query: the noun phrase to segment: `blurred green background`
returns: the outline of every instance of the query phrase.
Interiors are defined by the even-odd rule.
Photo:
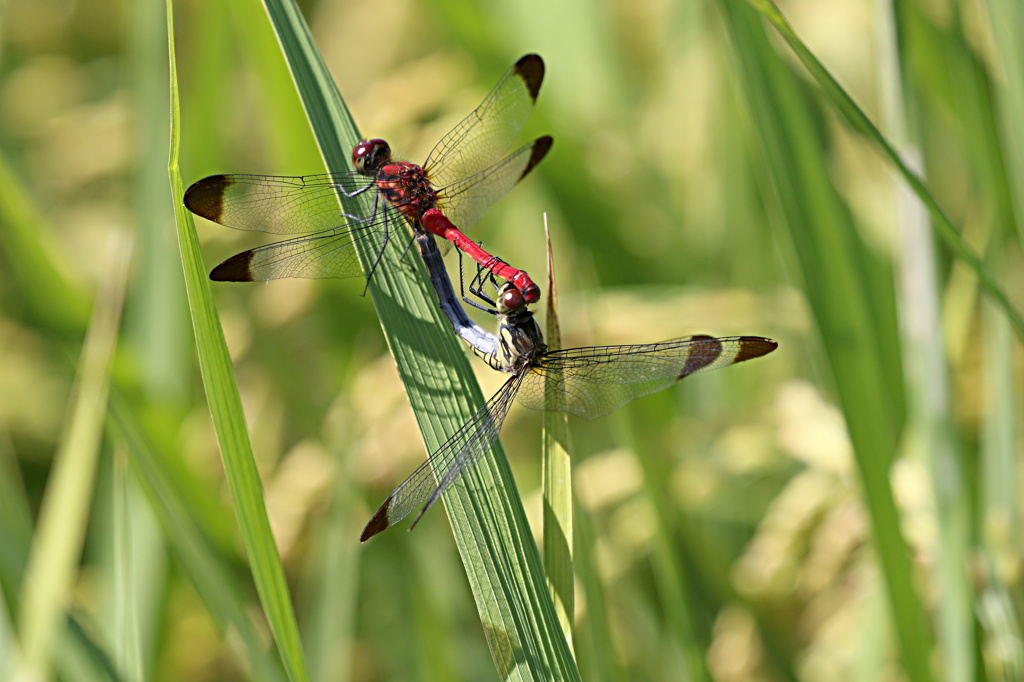
[[[852,131],[777,34],[746,2],[474,2],[439,0],[377,2],[301,2],[318,43],[364,135],[385,137],[403,158],[422,162],[434,142],[476,105],[502,72],[526,51],[543,55],[548,73],[524,140],[549,132],[557,142],[543,165],[485,216],[472,236],[540,281],[545,268],[543,213],[552,228],[564,345],[650,342],[693,333],[765,335],[779,340],[780,350],[765,359],[687,381],[597,422],[570,421],[579,511],[575,647],[584,680],[679,680],[695,657],[711,679],[1020,679],[1024,674],[1020,626],[1021,353],[1005,315],[980,294],[976,277],[930,231],[927,216],[870,139]],[[0,677],[12,676],[26,640],[25,592],[39,565],[28,560],[58,448],[68,448],[73,384],[85,372],[79,357],[97,288],[116,271],[115,244],[134,245],[113,371],[111,414],[94,475],[77,478],[89,509],[64,545],[82,548],[51,659],[58,679],[283,680],[270,642],[241,547],[197,367],[168,190],[168,80],[164,6],[150,2],[14,0],[0,13],[0,547]],[[437,508],[410,534],[394,530],[360,547],[357,533],[381,500],[426,454],[362,281],[284,281],[214,287],[313,678],[335,680],[494,679],[494,670],[444,513]],[[1021,249],[1024,10],[1009,0],[898,3],[798,0],[780,5],[794,29],[914,168],[1019,310],[1023,309]],[[186,183],[213,173],[307,174],[324,170],[260,4],[190,1],[174,6],[183,126],[181,167]],[[532,522],[539,519],[539,415],[514,407],[502,433]],[[199,221],[208,266],[268,239]],[[487,396],[503,381],[480,366]]]

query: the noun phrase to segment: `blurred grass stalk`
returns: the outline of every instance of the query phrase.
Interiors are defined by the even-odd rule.
[[[853,129],[861,134],[883,154],[914,192],[931,215],[935,231],[953,255],[972,270],[978,278],[983,291],[1001,308],[1020,336],[1024,339],[1024,317],[1013,306],[994,275],[986,264],[966,242],[959,229],[944,211],[917,173],[913,171],[885,137],[796,34],[772,0],[748,0],[788,44],[835,108]]]
[[[85,538],[100,449],[113,358],[117,342],[131,250],[124,238],[112,242],[107,261],[110,267],[98,293],[79,363],[75,387],[72,392],[66,424],[58,443],[22,585],[19,616],[23,668],[16,676],[42,680],[49,679],[67,611],[71,602],[72,588]]]
[[[897,233],[896,261],[901,342],[907,399],[907,420],[902,441],[902,456],[914,461],[923,461],[929,469],[938,532],[930,549],[938,557],[932,568],[937,589],[935,605],[941,667],[949,679],[972,680],[976,651],[971,582],[969,572],[971,514],[962,453],[954,437],[945,346],[939,311],[940,286],[936,272],[935,247],[928,212],[911,188],[895,172],[891,173],[894,220]],[[921,105],[912,80],[907,78],[905,62],[910,60],[909,47],[898,42],[900,15],[889,0],[875,2],[879,35],[882,130],[913,173],[926,178],[920,143],[911,136],[921,128],[916,115]]]
[[[1000,136],[1006,141],[999,149],[1006,159],[1006,178],[1011,188],[1010,195],[1019,239],[1024,243],[1024,130],[1020,124],[1024,119],[1024,37],[1024,4],[1016,0],[986,0],[985,5],[994,42],[999,69],[993,76],[994,97]]]
[[[933,649],[929,619],[914,582],[910,549],[902,535],[900,519],[891,488],[890,474],[904,426],[905,401],[900,360],[892,271],[865,246],[852,220],[851,212],[830,181],[826,146],[818,139],[809,99],[802,98],[795,75],[770,44],[760,17],[746,4],[725,0],[721,5],[731,37],[742,89],[750,107],[755,133],[762,144],[770,185],[762,188],[770,207],[775,209],[778,224],[788,230],[802,274],[804,289],[812,310],[850,436],[865,495],[904,670],[911,681],[931,680],[930,661]],[[824,69],[790,29],[771,2],[752,3],[781,32],[806,65],[810,59],[816,66],[815,77],[823,77]],[[837,97],[838,85],[831,81],[830,96]]]
[[[220,521],[223,509],[213,493],[187,476],[178,450],[157,454],[152,442],[167,444],[166,433],[180,427],[180,413],[168,408],[167,392],[161,392],[158,400],[140,400],[140,374],[120,371],[114,375],[107,426],[128,447],[133,468],[170,543],[175,558],[218,626],[234,630],[245,645],[241,651],[254,679],[271,682],[284,679],[277,661],[264,653],[264,634],[253,625],[247,584],[238,581],[233,539]],[[26,322],[44,337],[77,344],[87,325],[90,294],[69,273],[76,271],[58,246],[53,225],[0,154],[0,172],[5,188],[0,199],[2,249],[25,306]],[[0,583],[11,612],[18,613],[31,607],[21,606],[15,590],[23,581],[30,551],[38,551],[41,534],[32,548],[33,514],[24,486],[24,474],[5,450],[0,478],[0,518],[5,550],[0,556]],[[73,611],[51,654],[62,675],[72,671],[82,679],[118,679],[115,645],[96,640],[95,621],[87,627]],[[161,617],[166,594],[152,580],[154,564],[138,561],[162,561],[147,550],[162,543],[161,537],[137,538],[146,530],[130,496],[128,502],[133,507],[130,533],[135,596],[124,592],[125,585],[115,581],[114,599],[134,600],[137,607],[153,606],[140,623],[122,623],[129,630],[137,624],[145,637],[154,619]],[[167,197],[166,188],[158,192],[145,180],[146,194],[140,196],[145,214],[153,213]],[[111,569],[102,559],[94,564],[93,580],[117,580],[114,574],[125,566],[119,563]],[[150,67],[166,78],[166,65],[148,59],[136,77],[153,81]],[[165,222],[155,219],[139,220],[153,227],[150,234],[162,249]],[[98,501],[92,528],[110,522],[102,501]],[[10,639],[0,661],[15,666],[14,639]],[[147,109],[143,117],[166,111],[166,90],[160,89],[161,106]],[[138,305],[150,295],[133,288],[127,306]],[[89,550],[103,552],[105,537],[88,538]],[[139,158],[146,167],[161,165],[157,159]],[[169,368],[172,363],[164,354],[154,359]],[[142,646],[148,656],[159,652],[155,641],[152,649]],[[5,680],[14,675],[12,667],[0,672]],[[137,330],[125,319],[127,337]],[[163,13],[158,11],[161,36],[165,25]],[[115,615],[111,632],[117,632],[119,616]],[[155,277],[157,271],[142,267],[147,276]],[[140,258],[145,259],[146,246],[139,245]],[[151,191],[159,201],[144,201]],[[177,319],[171,311],[161,309],[169,318]],[[144,48],[160,50],[158,43]],[[166,129],[166,123],[153,129]]]
[[[1014,338],[1009,324],[994,303],[982,302],[982,326],[986,339],[986,405],[980,443],[980,480],[981,545],[984,549],[987,580],[978,597],[978,613],[986,638],[983,649],[984,659],[994,674],[1007,679],[1024,679],[1024,637],[1021,630],[1018,594],[1007,587],[1019,582],[1018,573],[1021,531],[1019,477],[1019,438],[1020,382],[1015,380]],[[999,68],[992,79],[993,101],[1000,142],[991,162],[997,183],[1005,182],[1009,189],[1005,206],[993,220],[989,231],[985,257],[992,267],[1010,269],[1020,262],[1019,246],[1024,240],[1024,130],[1020,127],[1024,117],[1024,4],[1015,0],[986,0],[985,4]],[[1017,248],[1007,257],[1005,242],[1010,242],[1010,233],[1001,226],[1016,223]],[[1000,159],[1005,165],[1005,174],[998,174]]]
[[[969,62],[971,53],[964,41],[942,46],[943,54],[916,54],[928,42],[908,40],[923,20],[915,7],[876,3],[883,56],[881,60],[885,124],[891,138],[886,139],[810,52],[768,0],[752,0],[752,4],[777,28],[831,101],[851,125],[879,148],[906,182],[897,186],[897,203],[900,338],[905,376],[907,421],[892,424],[902,432],[903,454],[925,459],[929,466],[938,532],[932,549],[936,554],[936,606],[942,671],[952,679],[973,679],[982,648],[976,640],[973,616],[978,610],[968,569],[971,550],[971,496],[965,484],[970,472],[956,443],[938,306],[940,287],[936,272],[929,213],[950,251],[971,269],[1006,321],[1022,332],[1021,318],[997,283],[997,260],[982,261],[968,246],[920,179],[924,166],[912,136],[920,127],[919,80],[905,76],[909,63],[946,67],[953,91],[967,93],[962,113],[973,128],[989,128],[993,117],[979,73]],[[837,346],[851,340],[829,321],[816,294],[810,296],[827,354],[832,356],[833,369],[868,497],[871,506],[879,553],[886,570],[892,612],[902,646],[904,666],[910,679],[929,679],[928,652],[931,646],[919,598],[912,595],[910,613],[899,607],[910,585],[905,574],[905,562],[893,553],[902,551],[885,476],[892,461],[886,454],[882,470],[876,467],[879,450],[865,450],[866,439],[857,436],[870,414],[843,397],[849,378],[837,362]],[[1024,13],[995,1],[989,7],[994,21],[1005,20],[1011,27],[1012,40],[1003,26],[994,27],[1012,93],[1001,97],[1005,110],[1024,113],[1019,37],[1024,34]],[[1002,178],[999,150],[1008,149],[1010,174],[1020,186],[1021,152],[1016,125],[1005,141],[988,148],[983,143],[974,146],[980,174],[997,197]],[[801,247],[800,231],[810,224],[799,210],[785,210],[785,223],[793,234],[808,290],[818,289],[821,282],[810,260],[824,255]],[[795,160],[796,153],[769,123],[758,128],[766,141],[777,189],[784,193],[786,183],[778,179],[787,169],[776,161],[781,154]],[[990,245],[999,245],[1004,233],[1000,226],[1022,221],[997,210],[989,233]],[[1002,353],[986,359],[1012,373],[1008,354]],[[896,406],[898,394],[874,395],[879,405]],[[952,35],[961,37],[958,10],[953,9]],[[968,129],[969,139],[986,140],[986,130]],[[783,206],[795,207],[797,197],[783,197]],[[1012,465],[1002,473],[1012,479],[1016,475]],[[757,112],[770,105],[769,98],[763,98]],[[883,531],[899,543],[883,542]],[[785,118],[775,118],[776,128],[781,128]],[[1000,399],[1013,401],[1004,391]],[[755,90],[748,77],[748,91]]]

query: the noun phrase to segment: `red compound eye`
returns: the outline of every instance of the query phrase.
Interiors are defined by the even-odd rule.
[[[502,311],[511,311],[526,307],[526,301],[522,293],[509,285],[504,291],[500,293],[498,301],[499,307]]]
[[[377,138],[368,140],[359,142],[352,151],[352,162],[357,171],[364,174],[374,174],[384,165],[391,161],[391,151],[387,141]]]

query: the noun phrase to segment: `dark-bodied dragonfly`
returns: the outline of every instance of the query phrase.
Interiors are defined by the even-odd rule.
[[[540,330],[519,291],[505,283],[497,296],[498,335],[474,351],[494,369],[511,374],[505,384],[453,435],[386,498],[361,533],[362,542],[394,525],[419,508],[411,530],[423,515],[462,474],[492,448],[514,398],[530,409],[562,411],[589,419],[606,415],[634,399],[664,389],[690,374],[714,370],[771,353],[778,347],[776,341],[758,336],[712,337],[699,335],[650,344],[602,346],[548,350]],[[459,336],[468,342],[480,336],[481,330],[470,322],[468,328],[457,312],[448,315]],[[443,308],[461,307],[448,286],[437,291]]]
[[[213,175],[196,182],[185,193],[184,204],[193,213],[231,228],[302,236],[245,251],[226,260],[211,271],[210,278],[217,281],[261,281],[286,277],[322,278],[355,276],[363,273],[353,244],[370,237],[380,244],[370,275],[380,262],[394,227],[407,220],[415,232],[433,233],[449,241],[495,275],[512,283],[528,302],[539,300],[540,290],[525,271],[519,270],[492,256],[464,234],[492,204],[531,171],[549,151],[553,139],[545,135],[503,157],[530,116],[544,76],[544,63],[538,55],[523,56],[500,80],[478,107],[439,141],[422,165],[393,160],[389,144],[380,138],[360,142],[351,153],[355,171],[304,176]],[[346,214],[340,210],[339,193],[351,199],[373,189],[373,208],[369,218]]]

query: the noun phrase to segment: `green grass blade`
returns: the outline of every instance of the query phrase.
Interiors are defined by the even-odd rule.
[[[5,188],[0,194],[0,220],[4,224],[0,234],[0,253],[6,270],[20,286],[19,291],[33,318],[43,327],[50,327],[77,334],[85,327],[88,319],[88,302],[81,289],[72,285],[66,274],[70,269],[55,242],[51,224],[30,196],[26,187],[11,167],[6,156],[0,150],[0,185]]]
[[[464,485],[455,486],[443,497],[470,582],[494,662],[503,678],[534,679],[579,679],[546,588],[538,550],[533,542],[508,464],[499,446],[465,477]],[[441,317],[421,263],[416,262],[414,278],[405,269],[386,262],[375,273],[369,289],[427,447],[432,452],[484,402],[463,351]],[[349,170],[349,151],[358,139],[358,133],[295,3],[267,0],[266,7],[290,68],[327,168],[333,171]],[[362,243],[358,243],[364,264],[371,260],[378,245]],[[354,210],[367,215],[370,207],[364,204]]]
[[[1020,123],[1024,118],[1024,41],[1020,40],[1024,33],[1024,5],[1016,0],[987,0],[985,4],[1002,73],[995,80],[995,100],[1003,143],[999,146],[1006,159],[1007,171],[1006,176],[1011,188],[1010,195],[1014,210],[1019,237],[1024,240],[1024,135]]]
[[[567,413],[546,411],[543,416],[542,466],[543,470],[542,485],[544,530],[543,535],[543,556],[548,585],[567,643],[573,648],[574,594],[574,574],[573,555],[574,541],[572,468],[569,453]],[[545,215],[545,231],[547,238],[548,267],[547,305],[545,340],[550,350],[561,349],[557,293],[550,236]],[[546,390],[557,389],[557,381],[548,377]]]
[[[167,469],[166,455],[157,452],[152,439],[145,431],[129,407],[130,403],[115,391],[111,398],[110,427],[131,454],[132,469],[166,535],[176,560],[207,607],[212,618],[223,628],[233,628],[245,646],[247,666],[251,668],[253,680],[276,682],[284,679],[277,657],[268,656],[264,650],[263,637],[253,624],[245,589],[232,569],[233,558],[223,556],[204,532],[200,520],[195,516],[205,510],[197,510],[193,500],[182,496],[181,491],[189,489]]]
[[[902,534],[889,477],[903,423],[904,400],[897,354],[900,345],[894,321],[892,273],[866,249],[855,228],[849,211],[830,182],[824,147],[816,137],[813,114],[798,90],[795,76],[771,47],[757,15],[742,3],[722,2],[723,9],[756,134],[764,148],[766,194],[778,202],[778,212],[792,240],[809,301],[830,366],[834,384],[846,421],[872,522],[874,537],[906,674],[912,680],[931,680],[929,662],[933,646],[928,619],[913,579],[909,550]]]
[[[193,220],[181,203],[184,189],[178,164],[180,128],[173,26],[173,4],[168,4],[168,32],[171,72],[172,117],[169,173],[177,227],[178,239],[203,382],[245,548],[268,623],[290,679],[296,682],[308,680],[297,626],[283,570],[270,527],[261,484],[253,456],[233,370],[208,283]]]
[[[139,682],[145,679],[142,663],[142,656],[140,636],[139,600],[135,598],[137,594],[136,573],[133,569],[131,546],[132,524],[133,517],[130,504],[130,482],[125,452],[121,446],[115,450],[113,466],[113,516],[114,533],[113,564],[114,584],[118,587],[114,599],[114,619],[115,645],[113,653],[120,669],[127,679]]]
[[[889,160],[928,210],[937,233],[953,254],[969,266],[976,274],[984,289],[1004,312],[1020,336],[1024,337],[1024,319],[1014,308],[985,263],[965,242],[960,231],[947,216],[919,176],[906,163],[868,117],[799,38],[771,0],[749,0],[751,4],[774,26],[817,82],[836,109],[845,117],[852,127],[877,146]]]
[[[19,616],[24,670],[22,674],[37,679],[48,679],[56,652],[58,639],[63,633],[62,625],[71,595],[80,552],[84,542],[100,447],[113,357],[117,342],[129,261],[129,247],[116,243],[108,276],[100,290],[82,352],[76,386],[73,392],[66,427],[59,442],[23,582]]]
[[[1014,340],[1009,325],[990,302],[981,309],[986,341],[986,403],[992,407],[987,411],[981,435],[980,500],[983,506],[980,515],[984,521],[981,538],[987,576],[978,599],[979,620],[984,631],[987,655],[992,658],[991,669],[1001,671],[1004,679],[1024,679],[1024,648],[1019,611],[1008,568],[1016,563],[1020,550],[1019,542],[1021,523],[1019,504],[1021,498],[1017,474],[1021,447],[1019,425],[1021,386],[1014,373]]]
[[[575,558],[574,565],[586,606],[574,644],[584,679],[596,682],[624,682],[629,679],[617,657],[615,642],[612,632],[613,624],[607,616],[610,612],[607,595],[597,566],[598,546],[589,510],[582,508],[577,500],[574,516]]]
[[[707,666],[706,652],[710,637],[697,616],[696,608],[700,599],[686,566],[682,547],[676,535],[676,517],[665,484],[672,477],[666,460],[646,455],[637,431],[623,414],[616,417],[619,435],[617,441],[625,444],[629,451],[637,454],[637,462],[643,473],[644,496],[652,507],[655,526],[652,539],[651,566],[659,602],[662,606],[667,635],[680,650],[685,673],[682,678],[695,681],[712,679]]]

